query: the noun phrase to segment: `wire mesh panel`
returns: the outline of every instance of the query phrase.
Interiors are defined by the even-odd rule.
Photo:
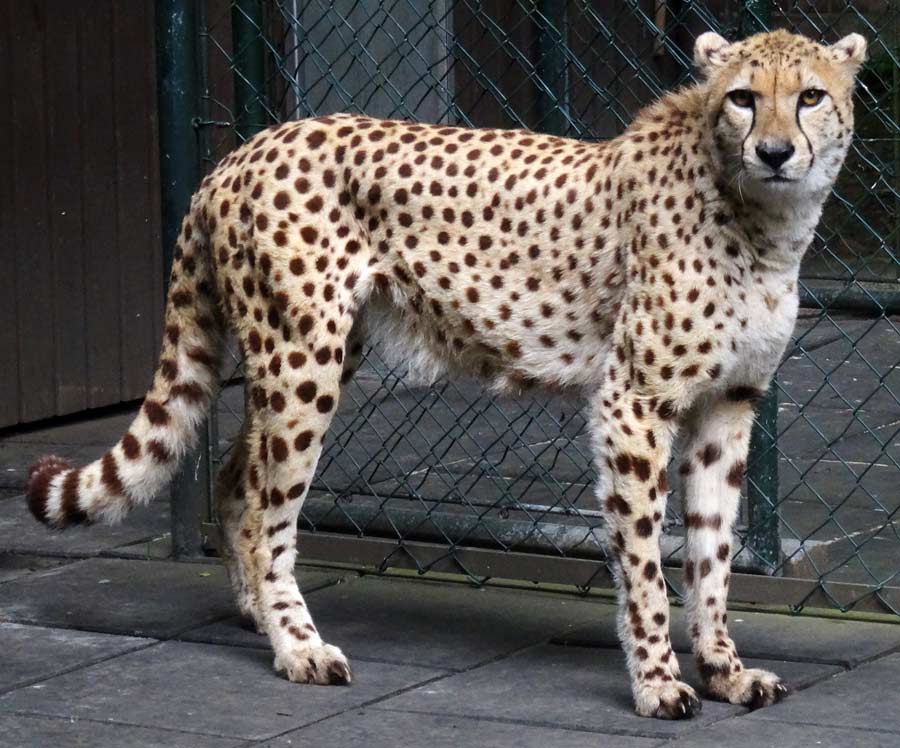
[[[900,6],[879,1],[766,3],[761,2],[466,0],[300,0],[277,2],[207,0],[200,33],[204,82],[202,141],[210,165],[244,139],[273,122],[340,111],[470,126],[523,127],[586,140],[613,137],[625,128],[639,108],[689,79],[692,39],[711,28],[734,38],[761,25],[787,27],[828,43],[857,30],[869,39],[870,59],[861,74],[857,100],[857,133],[850,156],[803,265],[800,320],[777,377],[777,408],[760,430],[748,475],[751,502],[742,505],[734,563],[738,570],[808,580],[812,584],[786,586],[782,601],[798,606],[824,600],[843,609],[874,602],[897,615],[900,606],[900,538],[898,526],[900,459],[900,329],[898,165],[900,158]],[[303,510],[300,528],[384,540],[382,566],[410,563],[424,572],[448,561],[479,579],[463,549],[533,553],[539,558],[593,559],[569,582],[586,586],[603,566],[602,525],[591,486],[594,477],[582,403],[551,394],[512,398],[486,396],[473,381],[441,381],[432,386],[416,386],[386,364],[374,339],[362,369],[344,390],[313,488]],[[213,447],[219,460],[239,431],[243,401],[238,362],[223,393]],[[676,478],[662,546],[670,567],[680,564],[683,530]],[[529,565],[523,576],[541,578],[539,565]],[[778,487],[760,477],[778,473]],[[774,539],[774,554],[761,547]]]

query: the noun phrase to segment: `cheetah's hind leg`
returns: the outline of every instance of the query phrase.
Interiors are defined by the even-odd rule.
[[[260,633],[264,632],[262,620],[251,582],[253,575],[254,554],[246,536],[242,539],[242,527],[247,506],[244,485],[246,478],[248,445],[247,422],[245,418],[239,436],[234,440],[228,460],[218,472],[214,494],[221,541],[221,553],[241,616],[243,625],[247,628]]]
[[[251,539],[257,535],[260,517],[252,513],[245,516],[247,506],[244,484],[247,478],[248,434],[251,415],[248,409],[239,435],[234,441],[228,460],[218,473],[215,494],[217,516],[220,528],[222,555],[244,626],[259,633],[264,633],[263,620],[251,581],[255,575],[256,552]],[[366,310],[362,309],[357,312],[356,318],[347,338],[341,376],[341,385],[350,381],[360,366],[367,332]],[[250,402],[251,395],[249,391],[245,395],[245,402]]]
[[[299,337],[293,337],[273,353],[245,344],[246,370],[253,373],[247,408],[248,438],[248,459],[244,485],[246,507],[242,515],[239,541],[252,590],[264,628],[275,653],[274,668],[293,682],[321,684],[348,684],[353,676],[341,650],[323,641],[294,577],[298,517],[313,478],[322,449],[323,440],[336,409],[353,315],[350,311],[338,312],[321,321],[308,314]]]

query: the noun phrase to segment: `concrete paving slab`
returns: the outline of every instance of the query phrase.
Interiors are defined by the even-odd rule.
[[[842,459],[861,467],[858,463],[863,462],[889,460],[897,455],[896,446],[891,444],[891,435],[896,432],[896,421],[900,414],[900,406],[888,407],[886,403],[871,403],[872,409],[855,410],[842,404],[829,406],[820,404],[816,399],[811,402],[792,402],[783,397],[779,404],[779,438],[784,441],[783,452],[791,459],[815,460],[820,458],[837,460]],[[816,390],[820,387],[820,382],[814,382]]]
[[[130,514],[123,524],[113,527],[101,525],[86,527],[73,527],[63,531],[52,530],[36,521],[29,511],[24,496],[0,500],[0,551],[39,552],[44,554],[78,556],[95,555],[127,544],[131,544],[164,535],[170,531],[170,516],[168,500],[157,500],[135,510]]]
[[[790,616],[741,611],[729,611],[728,628],[742,658],[755,658],[817,662],[850,667],[900,647],[900,626],[893,624],[883,624],[802,616]],[[615,628],[605,624],[597,626],[583,626],[568,636],[555,639],[557,643],[609,648],[618,646]],[[687,653],[691,651],[684,608],[672,607],[671,612],[671,624],[670,633],[675,651]]]
[[[855,532],[850,537],[821,544],[808,542],[796,550],[784,564],[783,568],[785,576],[812,579],[821,577],[824,584],[850,582],[868,586],[859,590],[858,596],[864,595],[867,588],[880,583],[900,590],[900,580],[895,578],[900,567],[900,545],[895,528],[891,522],[885,523],[883,516],[879,525]],[[882,593],[889,599],[891,592],[889,588]]]
[[[310,596],[308,601],[317,624],[328,640],[340,646],[350,657],[463,670],[547,640],[566,641],[566,635],[551,636],[567,627],[580,630],[570,621],[592,617],[591,631],[599,628],[611,634],[610,649],[620,648],[615,636],[615,606],[592,601],[561,600],[556,596],[489,590],[479,590],[453,585],[433,585],[395,580],[378,580],[382,589],[361,582],[326,588]],[[267,637],[243,629],[236,617],[185,632],[179,638],[184,640],[269,649]],[[746,659],[747,665],[775,670],[794,687],[801,687],[843,669],[837,665],[812,667],[784,660]],[[694,673],[691,658],[683,657],[682,667],[689,673]],[[470,599],[467,593],[501,593]],[[383,589],[394,583],[402,586]]]
[[[869,520],[862,511],[863,527],[885,522],[888,516],[900,506],[900,498],[896,490],[896,478],[900,457],[896,462],[889,456],[881,454],[878,447],[873,447],[863,459],[852,461],[837,452],[818,454],[811,460],[793,455],[789,441],[781,447],[784,456],[779,460],[780,477],[779,494],[783,501],[802,502],[811,512],[810,517],[786,514],[782,516],[796,535],[803,538],[827,539],[831,537],[841,537],[860,529],[854,510],[867,510],[877,516]],[[840,524],[829,528],[819,528],[830,521]]]
[[[414,690],[379,704],[375,708],[392,709],[478,718],[495,718],[538,723],[571,729],[590,730],[653,737],[663,737],[681,734],[689,730],[686,725],[706,724],[728,716],[745,712],[744,708],[707,700],[700,715],[690,722],[670,722],[641,718],[634,713],[623,655],[618,651],[542,645],[490,664]],[[834,666],[749,660],[747,666],[780,669],[789,683],[801,687],[839,670]],[[682,661],[685,680],[700,691],[700,680],[692,663]]]
[[[349,656],[448,669],[465,669],[482,662],[546,640],[588,621],[602,620],[606,626],[614,627],[615,607],[592,600],[582,600],[556,595],[412,580],[367,577],[354,582],[321,589],[309,596],[308,603],[317,626],[327,640],[341,647]],[[185,632],[180,638],[195,641],[262,647],[269,647],[265,637],[243,630],[235,618]]]
[[[325,453],[320,480],[333,489],[364,493],[364,484],[377,485],[380,494],[388,496],[401,475],[404,491],[415,485],[418,495],[435,498],[452,493],[491,500],[507,476],[512,484],[518,475],[520,483],[511,487],[514,492],[528,485],[529,501],[540,503],[542,483],[530,480],[529,473],[543,473],[552,463],[554,478],[563,482],[582,478],[591,460],[553,447],[552,442],[562,436],[573,440],[584,430],[583,403],[575,399],[538,393],[522,398],[490,397],[477,382],[455,381],[440,391],[440,395],[426,387],[399,385],[386,392],[379,380],[353,379],[329,436],[341,441],[343,454]],[[392,435],[386,443],[385,434]]]
[[[169,642],[54,678],[39,685],[23,688],[0,698],[0,711],[48,715],[76,719],[84,718],[258,740],[274,736],[438,677],[443,671],[416,667],[358,662],[355,668],[352,687],[325,687],[290,683],[274,674],[270,654],[257,650],[179,642]]]
[[[248,745],[247,741],[162,730],[82,720],[74,720],[37,716],[0,716],[0,748],[56,748],[80,746],[86,748],[177,748],[235,748]]]
[[[844,399],[855,405],[863,404],[867,407],[871,405],[870,395],[881,384],[897,393],[900,382],[900,374],[897,370],[896,322],[888,319],[864,319],[852,320],[847,318],[830,320],[820,318],[799,321],[793,337],[802,352],[791,346],[788,359],[781,367],[778,379],[787,382],[783,386],[796,399],[804,403],[813,392],[822,392],[816,399],[836,407],[845,407]],[[830,384],[819,390],[824,371]],[[897,408],[897,403],[893,400],[892,405]]]
[[[0,584],[19,578],[40,570],[58,567],[71,562],[66,559],[28,554],[9,553],[0,551]]]
[[[750,720],[741,717],[728,719],[666,744],[665,748],[763,748],[847,748],[885,748],[896,744],[896,736],[890,733],[864,730],[859,728],[822,727],[805,724],[792,724],[774,721]]]
[[[808,690],[769,708],[752,713],[749,719],[813,724],[830,727],[844,727],[881,730],[893,733],[894,737],[883,745],[900,745],[900,710],[897,705],[900,692],[900,654],[894,654],[827,680]]]
[[[198,626],[235,614],[230,588],[222,565],[95,558],[39,573],[0,585],[0,619],[18,622],[162,638],[167,638],[193,626]],[[334,583],[342,573],[300,570],[300,583],[308,588]]]
[[[618,651],[542,645],[485,666],[432,683],[380,703],[375,708],[479,718],[532,722],[554,727],[658,738],[681,735],[703,725],[743,712],[739,707],[707,701],[698,717],[689,721],[664,721],[639,717],[634,712],[623,654]]]
[[[50,677],[72,668],[96,662],[147,645],[146,639],[31,626],[0,622],[0,651],[2,655],[0,671],[0,692],[7,691],[27,683]]]
[[[349,712],[263,743],[259,748],[305,748],[322,745],[361,746],[368,748],[398,748],[412,744],[434,748],[457,748],[461,746],[477,746],[481,748],[548,748],[650,748],[659,744],[659,740],[548,727],[539,725],[464,718],[453,716],[416,714],[378,710],[360,710]]]
[[[868,506],[848,503],[837,508],[831,508],[816,497],[801,498],[796,491],[792,497],[779,503],[779,515],[782,521],[781,536],[785,542],[785,550],[789,552],[791,542],[822,541],[846,541],[860,537],[865,540],[886,525],[890,529],[889,515],[894,509],[880,509],[871,499]],[[823,571],[832,569],[832,565],[822,564]],[[856,552],[861,555],[868,549],[864,546]],[[836,492],[830,497],[847,496]],[[820,543],[812,543],[809,548],[814,548]],[[900,543],[894,538],[894,543],[900,548]],[[850,556],[849,551],[843,558]]]

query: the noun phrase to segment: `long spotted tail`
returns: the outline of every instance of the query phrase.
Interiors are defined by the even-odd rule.
[[[43,456],[30,468],[26,490],[30,511],[42,522],[59,528],[78,523],[101,521],[110,524],[118,523],[133,507],[147,502],[165,488],[176,472],[180,458],[193,446],[217,385],[222,349],[222,319],[217,305],[211,253],[200,209],[196,201],[185,218],[175,251],[165,315],[165,332],[160,359],[151,387],[138,414],[123,437],[99,459],[85,467],[77,468],[58,456]]]

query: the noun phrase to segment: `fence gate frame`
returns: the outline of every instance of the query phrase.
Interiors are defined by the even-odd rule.
[[[266,108],[258,92],[265,89],[262,0],[233,0],[231,7],[235,117],[231,123],[217,123],[211,119],[200,90],[207,75],[206,0],[156,0],[157,67],[162,198],[162,234],[165,268],[167,274],[181,221],[202,174],[203,141],[210,127],[225,124],[234,127],[242,141],[263,128],[267,118]],[[820,580],[772,576],[781,554],[778,510],[777,390],[775,380],[759,407],[751,441],[747,488],[750,529],[745,540],[756,573],[733,573],[729,598],[731,602],[848,609],[864,613],[884,613],[893,606],[882,599],[882,590],[863,584],[829,581],[827,591]],[[496,578],[572,586],[574,579],[589,579],[592,587],[611,588],[614,583],[603,558],[581,558],[463,546],[452,547],[433,542],[357,535],[348,533],[300,530],[297,561],[312,560],[364,566],[383,571],[391,568],[420,570],[424,558],[429,572],[463,573],[474,581]],[[211,490],[214,484],[215,450],[218,437],[214,413],[195,450],[188,455],[171,488],[172,541],[175,558],[195,558],[218,548],[218,529],[213,518]],[[539,73],[557,84],[546,87],[540,100],[542,131],[565,135],[567,122],[566,63],[561,48],[566,39],[566,3],[549,0],[533,0],[536,13],[543,17],[538,44],[541,51]],[[817,290],[815,294],[801,288],[800,309],[900,314],[900,291]],[[745,0],[744,34],[767,28],[771,19],[771,0]],[[683,577],[680,567],[665,567],[669,583],[681,588]],[[900,582],[882,588],[900,601]]]

